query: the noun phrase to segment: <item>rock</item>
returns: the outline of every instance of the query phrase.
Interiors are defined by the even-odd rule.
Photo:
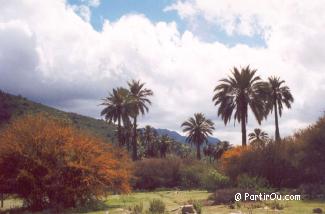
[[[196,210],[195,210],[193,205],[184,205],[182,208],[182,214],[197,214]]]
[[[322,214],[323,212],[324,211],[320,208],[314,208],[313,211],[313,213],[318,213]]]

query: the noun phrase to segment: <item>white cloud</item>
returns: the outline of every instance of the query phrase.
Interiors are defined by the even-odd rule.
[[[192,1],[185,3],[177,3],[168,9],[176,9],[178,4],[186,4],[185,9],[179,13],[185,18],[190,16],[194,20],[199,12],[209,21],[215,22],[230,33],[252,35],[261,32],[266,37],[266,47],[260,48],[240,44],[230,47],[219,42],[203,42],[191,31],[179,32],[176,23],[159,22],[155,24],[142,15],[125,15],[115,22],[106,20],[101,31],[95,31],[89,23],[77,15],[71,6],[67,6],[64,0],[56,1],[28,0],[23,3],[19,0],[5,2],[0,9],[0,87],[5,90],[23,95],[64,109],[98,117],[100,100],[113,87],[126,85],[125,82],[133,78],[146,82],[148,87],[154,89],[153,105],[149,114],[142,118],[142,123],[148,123],[161,128],[180,130],[180,124],[195,112],[204,112],[216,122],[215,135],[238,144],[240,137],[240,126],[233,127],[233,123],[225,127],[216,114],[216,109],[211,101],[213,89],[219,79],[225,77],[233,66],[244,66],[248,64],[257,69],[260,75],[265,78],[271,75],[280,75],[292,89],[296,101],[292,110],[286,111],[281,119],[281,131],[284,135],[315,120],[321,114],[324,107],[321,98],[325,91],[325,76],[322,72],[325,68],[325,47],[321,40],[325,35],[325,20],[323,13],[317,12],[325,9],[323,4],[294,2],[278,3],[274,1],[258,6],[254,2],[233,4],[216,1]],[[273,133],[273,120],[272,115],[263,126],[269,133]],[[258,124],[251,118],[248,125],[248,130],[252,130]],[[239,16],[240,22],[234,22]]]
[[[89,6],[83,5],[73,5],[71,6],[74,11],[82,17],[80,18],[82,18],[87,22],[89,22],[91,18],[91,12]]]

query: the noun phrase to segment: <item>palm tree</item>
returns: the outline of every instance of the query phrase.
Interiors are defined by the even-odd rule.
[[[157,141],[158,136],[155,129],[148,125],[147,125],[142,132],[143,138],[142,140],[146,150],[146,153],[147,157],[155,157],[158,151],[156,143],[157,144],[158,144]]]
[[[223,153],[232,148],[232,145],[227,141],[222,141],[218,143],[216,147],[216,150],[215,159],[218,159],[216,160],[220,159],[223,154]]]
[[[121,124],[122,120],[128,117],[129,112],[130,108],[130,94],[128,90],[124,88],[120,87],[116,89],[113,89],[112,93],[109,94],[109,96],[103,99],[103,103],[100,105],[104,105],[105,107],[101,112],[101,116],[104,116],[106,121],[113,122],[115,123],[117,120],[117,133],[118,143],[120,147],[122,144],[121,128]]]
[[[149,109],[147,105],[151,105],[151,101],[147,98],[153,95],[153,94],[152,90],[145,88],[144,87],[145,83],[140,83],[140,81],[131,80],[133,81],[129,82],[128,81],[129,90],[131,94],[132,100],[132,113],[131,117],[133,118],[133,134],[132,147],[133,145],[132,152],[132,156],[133,160],[137,160],[137,118],[139,114],[140,114],[144,115]]]
[[[195,112],[194,117],[191,117],[180,126],[183,127],[183,132],[187,132],[188,137],[187,135],[186,141],[192,144],[192,143],[196,145],[197,151],[197,159],[199,160],[201,159],[201,155],[200,148],[202,144],[208,140],[208,136],[211,135],[214,129],[214,123],[210,120],[205,118],[204,114],[202,113],[196,113]]]
[[[159,148],[159,150],[161,158],[166,158],[166,153],[167,153],[172,142],[172,141],[169,137],[168,135],[164,135],[160,137]]]
[[[287,108],[291,108],[291,103],[293,103],[294,99],[292,95],[288,86],[282,85],[286,82],[277,77],[269,77],[268,79],[269,87],[268,106],[268,110],[272,112],[274,108],[275,122],[275,139],[276,141],[280,141],[280,134],[279,130],[278,113],[281,118],[284,104]]]
[[[248,135],[249,136],[249,140],[250,142],[253,146],[257,146],[258,147],[260,145],[264,146],[266,142],[267,142],[269,138],[268,139],[268,134],[260,129],[255,127],[254,132],[253,132]]]
[[[214,105],[219,107],[218,112],[218,116],[222,116],[221,117],[226,125],[230,121],[232,116],[234,115],[234,120],[241,123],[242,139],[242,145],[246,147],[246,127],[248,116],[248,108],[250,108],[259,124],[265,116],[265,103],[263,98],[262,100],[262,91],[266,88],[266,84],[262,82],[260,77],[255,75],[257,70],[253,69],[252,71],[248,65],[247,67],[240,70],[234,67],[232,72],[232,76],[230,76],[226,79],[221,79],[220,84],[216,86],[214,90],[215,94],[213,97]]]

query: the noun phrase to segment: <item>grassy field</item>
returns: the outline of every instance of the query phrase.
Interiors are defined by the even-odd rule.
[[[119,214],[126,213],[125,210],[133,205],[143,203],[144,210],[148,209],[149,204],[150,200],[155,199],[160,199],[164,201],[169,212],[170,213],[177,213],[177,211],[171,211],[176,209],[185,204],[190,200],[198,200],[203,202],[206,201],[210,194],[205,191],[161,191],[157,192],[137,193],[131,194],[127,196],[111,196],[104,202],[109,206],[108,210],[110,214]],[[202,212],[204,214],[219,214],[240,213],[269,214],[273,213],[294,214],[303,214],[312,213],[313,208],[321,208],[325,211],[325,201],[290,201],[284,203],[286,207],[282,210],[275,210],[267,209],[267,205],[263,205],[263,207],[251,210],[252,204],[242,203],[241,208],[237,209],[231,209],[226,205],[208,206],[204,206]],[[90,212],[93,213],[105,213],[105,211],[100,211],[98,212]]]
[[[177,207],[178,208],[191,200],[195,200],[202,201],[202,203],[206,204],[208,198],[211,193],[204,191],[159,191],[155,192],[146,192],[134,193],[127,195],[116,195],[110,196],[102,202],[108,207],[100,211],[86,212],[82,212],[80,213],[97,214],[122,214],[127,213],[128,208],[141,203],[143,204],[144,210],[147,210],[149,206],[149,202],[154,199],[162,199],[166,205],[168,213],[178,213]],[[259,203],[263,205],[259,208],[250,209],[256,204],[241,203],[241,208],[231,209],[226,205],[213,205],[215,206],[207,205],[203,206],[202,214],[237,214],[241,213],[264,214],[280,213],[283,214],[305,214],[312,213],[313,208],[321,208],[325,212],[325,201],[289,201],[284,203],[285,207],[283,210],[277,210],[267,209],[266,205],[262,203]],[[21,206],[21,201],[12,199],[5,201],[5,209]],[[76,213],[74,210],[68,213]]]

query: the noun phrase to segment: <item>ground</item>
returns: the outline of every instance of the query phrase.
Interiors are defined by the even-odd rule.
[[[108,208],[105,210],[94,212],[88,212],[88,214],[107,214],[107,210],[109,214],[121,214],[126,213],[125,210],[134,205],[142,203],[144,207],[144,210],[147,210],[149,205],[150,200],[155,199],[160,199],[164,201],[167,207],[167,211],[171,211],[176,209],[185,204],[187,201],[192,200],[206,201],[211,193],[204,191],[158,191],[154,192],[144,192],[134,193],[127,195],[116,195],[110,196],[103,202],[108,205]],[[266,206],[249,210],[250,204],[242,204],[241,208],[235,209],[231,209],[226,205],[208,206],[204,206],[202,212],[204,214],[226,214],[235,213],[233,214],[241,213],[264,214],[270,214],[274,213],[285,214],[303,214],[312,213],[313,208],[321,208],[325,212],[325,201],[291,201],[284,203],[286,207],[282,210],[276,210],[266,209]],[[22,203],[17,200],[10,199],[5,201],[5,208],[9,208],[17,206]],[[178,213],[176,211],[169,213]]]

